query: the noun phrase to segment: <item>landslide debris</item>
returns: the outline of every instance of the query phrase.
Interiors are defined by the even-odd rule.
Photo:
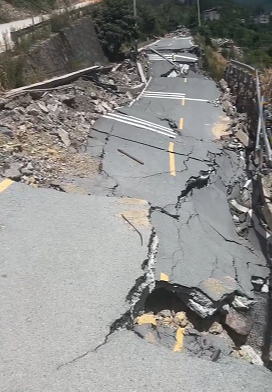
[[[0,97],[0,175],[38,187],[49,187],[52,181],[63,179],[67,175],[86,177],[92,177],[99,170],[99,162],[86,153],[86,149],[88,138],[91,134],[91,127],[100,116],[112,111],[118,106],[127,105],[131,100],[131,94],[119,91],[120,87],[133,87],[141,83],[137,71],[136,64],[126,59],[122,64],[105,69],[100,69],[96,74],[88,75],[79,79],[71,84],[45,90],[33,90]]]

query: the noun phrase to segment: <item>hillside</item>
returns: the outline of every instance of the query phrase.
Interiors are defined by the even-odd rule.
[[[266,10],[272,11],[272,0],[234,0],[238,3],[242,5],[248,6],[252,7],[261,6]]]
[[[50,13],[55,7],[59,8],[63,6],[78,3],[80,2],[80,0],[76,1],[77,0],[0,0],[0,23],[5,23],[11,21],[29,18],[29,17],[33,15],[37,15],[41,13]],[[81,0],[82,3],[85,0]]]

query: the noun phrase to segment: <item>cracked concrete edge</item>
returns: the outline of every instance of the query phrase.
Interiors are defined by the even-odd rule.
[[[147,216],[150,226],[151,231],[147,247],[147,258],[143,261],[142,266],[143,273],[140,277],[136,279],[135,283],[128,293],[125,299],[125,303],[127,304],[127,310],[118,318],[113,321],[109,326],[109,330],[102,343],[98,344],[94,349],[90,349],[69,361],[61,364],[55,369],[58,371],[63,367],[74,363],[82,359],[91,353],[97,352],[102,347],[107,344],[111,335],[120,330],[125,328],[130,329],[139,310],[144,308],[144,303],[148,295],[154,290],[156,285],[155,274],[156,257],[159,244],[159,240],[154,227],[152,226],[151,219],[151,208],[149,204],[148,216]],[[144,202],[148,203],[144,200],[140,199],[127,198],[127,202],[130,204],[130,200],[137,200],[138,203]]]

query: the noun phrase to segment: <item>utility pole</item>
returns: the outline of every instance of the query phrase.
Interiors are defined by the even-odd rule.
[[[136,35],[138,31],[137,18],[137,0],[133,0],[133,13],[135,21],[135,33]],[[137,60],[138,45],[138,41],[136,36],[135,41],[135,59]]]
[[[200,6],[200,0],[197,0],[197,5],[198,19],[198,24],[200,28],[201,26],[201,21]]]

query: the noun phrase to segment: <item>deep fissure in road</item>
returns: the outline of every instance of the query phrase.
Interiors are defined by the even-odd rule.
[[[125,328],[132,330],[140,337],[153,344],[163,345],[176,352],[185,352],[191,355],[215,361],[226,355],[239,358],[247,355],[251,348],[246,343],[251,330],[250,311],[254,301],[243,292],[243,287],[240,291],[239,275],[234,256],[232,262],[237,288],[222,296],[219,301],[215,301],[202,291],[200,287],[181,287],[173,283],[156,281],[154,277],[154,269],[156,253],[151,252],[153,258],[151,263],[146,259],[143,264],[144,275],[138,278],[126,299],[130,309],[120,318],[113,323],[110,329],[110,334],[120,329]],[[178,195],[174,213],[169,213],[165,207],[155,206],[150,205],[150,219],[153,226],[153,235],[156,230],[156,225],[152,221],[152,214],[157,213],[165,215],[170,219],[179,222],[183,203],[190,199],[194,192],[198,192],[216,182],[216,179],[221,179],[218,170],[217,155],[208,152],[207,156],[210,168],[206,170],[200,170],[198,176],[190,176],[186,183],[185,189]],[[235,169],[228,183],[224,184],[226,196],[231,196],[234,187],[246,175],[237,176]],[[213,275],[218,267],[216,259],[210,277],[213,284],[218,284]],[[245,244],[230,240],[218,232],[226,242],[230,241],[236,245],[249,247]],[[190,225],[190,220],[194,217],[200,219],[198,213],[193,213],[188,217],[186,225]],[[253,363],[262,363],[257,355]],[[221,151],[220,156],[225,155],[225,150]],[[232,326],[238,321],[238,327]],[[108,143],[111,136],[109,134]]]

